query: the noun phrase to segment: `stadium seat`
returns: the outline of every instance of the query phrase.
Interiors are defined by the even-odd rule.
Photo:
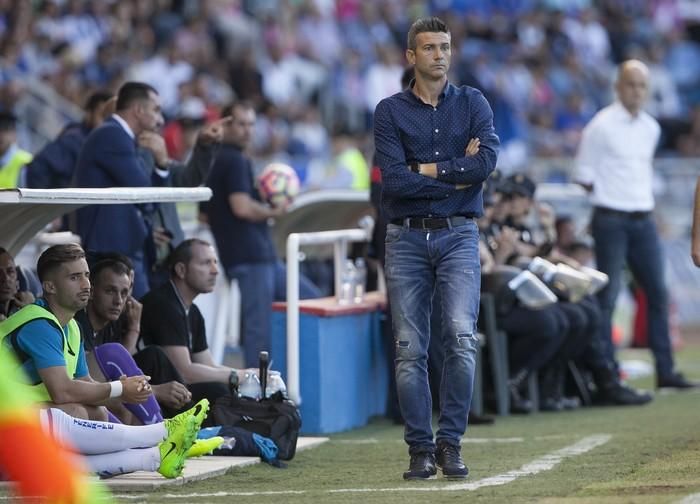
[[[482,292],[481,297],[481,308],[483,331],[486,338],[486,345],[489,349],[489,362],[491,370],[493,387],[496,400],[496,411],[498,415],[504,416],[509,414],[510,408],[510,398],[508,386],[509,373],[507,339],[506,334],[497,328],[495,301],[493,294]]]

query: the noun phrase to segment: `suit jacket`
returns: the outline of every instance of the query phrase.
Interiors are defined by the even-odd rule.
[[[136,143],[115,119],[110,118],[89,134],[79,154],[75,177],[75,186],[84,188],[115,187],[149,187],[164,184],[162,178],[155,174],[151,177],[143,165],[137,151]],[[86,250],[103,251],[116,251],[133,258],[143,252],[146,239],[150,233],[145,213],[152,212],[151,205],[118,204],[120,205],[90,205],[77,211],[77,231]]]
[[[54,140],[46,144],[36,155],[28,166],[26,174],[27,187],[39,189],[60,188],[71,187],[80,150],[91,130],[85,123],[69,123]]]

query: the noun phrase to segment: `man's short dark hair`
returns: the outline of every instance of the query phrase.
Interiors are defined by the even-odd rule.
[[[121,261],[113,259],[107,259],[98,262],[90,268],[91,283],[95,285],[99,283],[102,271],[111,271],[115,274],[129,276],[129,268]]]
[[[192,249],[193,245],[211,246],[211,244],[204,240],[196,238],[188,239],[179,244],[170,254],[167,261],[168,269],[171,275],[175,275],[175,266],[179,263],[188,264],[192,258]]]
[[[113,93],[106,90],[99,90],[92,93],[85,102],[84,109],[87,112],[92,112],[98,108],[102,103],[106,102],[114,96]]]
[[[232,115],[234,111],[238,109],[243,110],[254,110],[254,107],[252,103],[244,100],[235,101],[230,103],[222,108],[221,113],[221,117],[226,117]]]
[[[416,48],[416,36],[420,33],[430,32],[431,33],[445,33],[450,34],[450,31],[445,22],[437,17],[429,17],[425,18],[419,18],[413,23],[408,32],[407,39],[407,48],[414,51]]]
[[[100,252],[89,250],[86,254],[86,258],[91,271],[92,273],[94,266],[103,261],[117,261],[124,264],[129,272],[134,270],[133,263],[129,257],[118,252],[109,251],[107,252]]]
[[[135,102],[140,101],[147,100],[150,93],[158,94],[155,88],[143,82],[127,82],[121,86],[118,92],[116,107],[117,112],[127,109]]]
[[[85,258],[85,253],[81,246],[75,243],[69,244],[61,244],[50,247],[42,253],[38,260],[37,267],[37,272],[40,282],[46,280],[48,275],[63,264],[68,263]]]

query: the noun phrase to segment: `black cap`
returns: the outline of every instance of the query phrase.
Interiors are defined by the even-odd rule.
[[[507,180],[511,183],[511,193],[529,198],[533,198],[536,190],[536,185],[534,181],[526,175],[521,173],[511,175]]]

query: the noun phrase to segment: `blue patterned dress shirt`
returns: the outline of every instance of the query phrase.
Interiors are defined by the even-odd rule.
[[[388,219],[393,220],[409,217],[447,217],[460,215],[476,217],[483,215],[482,185],[496,166],[499,139],[494,130],[492,110],[481,92],[468,86],[457,87],[447,82],[436,107],[425,103],[412,92],[413,82],[406,90],[384,99],[377,105],[374,118],[375,155],[382,174],[382,204]],[[409,168],[411,162],[426,163],[437,163],[438,179],[412,172]],[[480,138],[479,152],[473,156],[465,156],[465,150],[471,138]],[[466,189],[457,189],[456,184],[470,184]]]

